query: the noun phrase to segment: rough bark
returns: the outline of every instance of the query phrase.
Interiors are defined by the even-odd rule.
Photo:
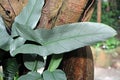
[[[41,12],[43,12],[41,17],[39,26],[37,27],[51,28],[56,25],[59,25],[69,23],[77,22],[83,13],[86,6],[89,1],[87,0],[56,0],[58,1],[54,0],[47,0],[45,6],[43,7],[43,11]]]
[[[12,22],[13,24],[14,19],[21,11],[26,4],[27,4],[28,0],[0,0],[0,14],[3,18],[7,26],[7,27],[11,27]]]
[[[36,28],[49,28],[49,29],[57,25],[67,24],[68,23],[72,23],[80,21],[88,21],[90,18],[92,14],[93,10],[93,5],[95,1],[96,0],[45,0],[45,4],[43,8],[42,15],[38,24],[38,27]],[[65,54],[64,57],[64,58],[61,64],[62,68],[65,72],[68,80],[94,80],[93,78],[94,72],[94,68],[92,55],[91,51],[89,47],[84,47],[79,49],[78,49],[71,52]],[[19,14],[22,9],[26,4],[28,0],[0,0],[0,13],[4,19],[4,20],[9,27],[10,27],[12,23],[14,20],[15,16]],[[23,2],[24,1],[26,2]]]
[[[92,59],[92,55],[90,47],[84,47],[79,49],[78,49],[71,52],[65,54],[62,65],[63,69],[67,74],[67,76],[68,80],[95,80],[93,79],[94,77],[94,72],[93,74],[94,69],[93,60]]]

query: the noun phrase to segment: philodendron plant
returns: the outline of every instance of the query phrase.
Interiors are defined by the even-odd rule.
[[[69,24],[59,25],[61,26],[56,26],[51,29],[50,30],[41,28],[42,29],[36,29],[36,26],[38,22],[41,15],[42,5],[43,7],[44,1],[45,0],[29,0],[28,4],[23,9],[20,14],[16,17],[13,24],[12,25],[11,32],[8,33],[7,29],[6,31],[6,27],[3,20],[2,21],[2,17],[0,17],[0,48],[5,51],[9,53],[12,58],[7,61],[5,65],[1,65],[5,68],[3,68],[3,73],[0,75],[7,79],[4,80],[7,80],[54,80],[67,80],[66,77],[65,73],[61,70],[56,68],[59,66],[59,65],[62,59],[64,53],[67,52],[80,48],[85,46],[90,45],[97,42],[106,40],[107,39],[116,35],[116,31],[107,25],[101,23],[87,22],[82,22]],[[29,69],[29,71],[26,75],[18,76],[20,75],[16,76],[18,73],[19,64],[18,66],[19,60],[16,62],[16,57],[18,54],[22,54],[23,55],[22,59],[23,57],[24,64],[27,69]],[[45,66],[46,59],[44,58],[50,55],[52,55],[52,58],[48,67],[48,69],[43,71],[44,72],[39,73],[38,70],[39,69]],[[0,57],[5,54],[0,53]],[[5,59],[0,59],[1,61]]]

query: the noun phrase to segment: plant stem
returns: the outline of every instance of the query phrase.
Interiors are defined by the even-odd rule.
[[[34,63],[32,71],[35,72],[33,71],[37,72],[37,68],[38,62],[38,56],[37,54],[35,61],[35,63]]]
[[[56,70],[59,66],[63,58],[63,54],[53,54],[49,65],[48,68],[49,72],[50,70],[51,72]]]

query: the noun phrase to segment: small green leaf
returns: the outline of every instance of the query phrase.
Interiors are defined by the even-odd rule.
[[[48,70],[51,72],[56,70],[60,64],[63,58],[63,54],[58,54],[56,55],[55,53],[54,56],[53,54],[49,65]]]
[[[12,40],[11,36],[7,33],[6,28],[1,16],[0,17],[0,48],[7,51],[9,50],[10,42]]]
[[[61,70],[56,70],[52,72],[51,72],[47,70],[43,72],[43,79],[46,80],[67,80],[65,73]]]
[[[17,79],[20,80],[44,80],[42,79],[40,74],[36,72],[29,72],[28,74],[24,75]]]
[[[45,64],[44,61],[43,57],[36,55],[23,55],[23,59],[25,67],[30,70],[35,71],[38,69],[42,68],[42,66],[43,68]]]

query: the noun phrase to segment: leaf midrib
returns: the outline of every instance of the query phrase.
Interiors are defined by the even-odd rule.
[[[93,36],[97,34],[100,34],[98,33],[95,34],[93,33],[90,34],[80,35],[73,36],[68,38],[64,38],[59,40],[59,39],[51,41],[43,42],[43,46],[46,46],[53,43],[65,40],[74,39],[79,37],[92,35]],[[103,32],[102,34],[104,34]]]
[[[38,0],[36,0],[36,1],[34,5],[33,7],[32,8],[30,15],[28,17],[26,24],[28,24],[28,22],[30,19],[33,11],[36,5],[35,5],[36,4]]]

